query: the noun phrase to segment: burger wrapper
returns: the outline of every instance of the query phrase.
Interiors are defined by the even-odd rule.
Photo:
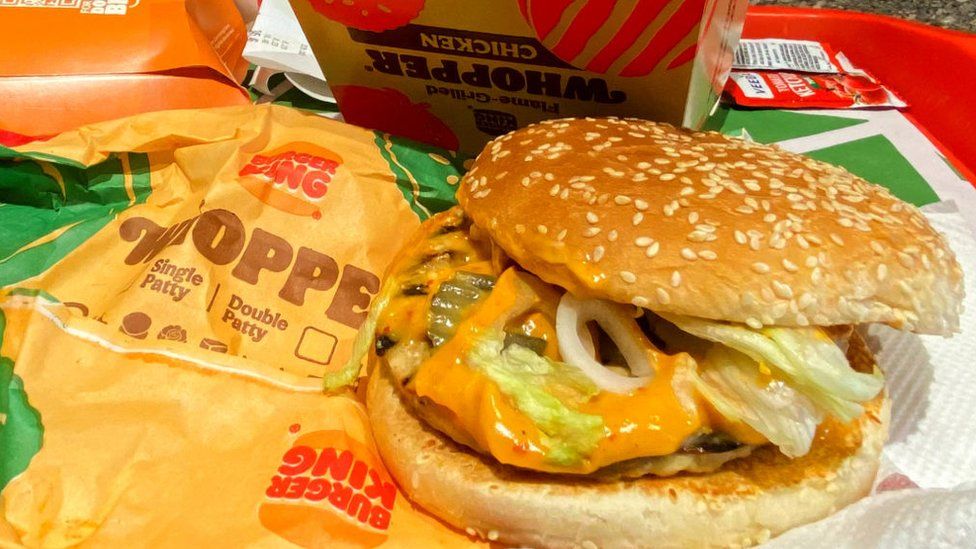
[[[343,364],[387,263],[426,216],[451,205],[462,162],[449,153],[278,106],[155,113],[82,128],[45,141],[0,151],[0,546],[57,547],[79,544],[125,547],[361,546],[453,543],[467,539],[416,509],[400,494],[376,455],[361,402],[351,396],[326,397],[321,390],[322,374]]]
[[[320,377],[343,362],[384,269],[405,238],[429,213],[449,207],[463,162],[452,154],[280,107],[264,106],[151,114],[90,126],[41,142],[0,149],[0,497],[0,546],[221,546],[302,547],[453,546],[478,543],[475,538],[450,528],[408,502],[378,458],[361,402],[353,396],[323,396]],[[969,291],[962,336],[947,340],[878,331],[894,404],[892,436],[875,494],[826,521],[792,531],[772,545],[919,546],[971,540],[976,491],[976,453],[967,418],[974,416],[973,375],[976,248],[969,226],[954,211],[929,214],[963,262]],[[728,115],[723,130],[802,148],[806,138],[761,134],[762,125]],[[918,205],[965,194],[959,187],[927,177],[931,191],[914,201],[911,187],[895,190]]]

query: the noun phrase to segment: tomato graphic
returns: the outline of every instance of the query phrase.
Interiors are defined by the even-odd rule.
[[[649,40],[645,35],[668,5],[674,3],[670,0],[639,0],[627,3],[609,2],[602,0],[518,0],[522,14],[544,46],[561,59],[575,67],[599,73],[635,77],[645,76],[656,70],[677,68],[694,59],[695,45],[686,43],[689,37],[694,37],[704,13],[705,0],[684,0]],[[630,12],[620,17],[618,5],[630,5]]]
[[[309,0],[312,7],[319,13],[332,20],[356,29],[372,31],[384,31],[400,27],[408,23],[417,17],[424,7],[426,0]]]
[[[848,94],[852,96],[861,103],[872,105],[880,105],[887,104],[888,100],[888,96],[886,91],[879,83],[864,75],[852,75],[848,74],[841,77],[839,82]]]
[[[451,129],[440,119],[428,111],[429,105],[422,103],[413,103],[408,96],[397,90],[389,88],[375,88],[353,85],[345,85],[332,88],[346,122],[373,129],[451,150],[456,150],[459,144],[458,139]]]

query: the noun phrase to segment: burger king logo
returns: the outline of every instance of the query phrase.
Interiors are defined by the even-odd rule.
[[[291,542],[303,547],[329,546],[344,543],[373,547],[386,541],[398,490],[377,456],[367,447],[342,431],[324,430],[301,435],[283,455],[275,473],[269,478],[265,493],[265,499],[259,510],[259,520],[264,527]]]
[[[336,173],[343,161],[339,155],[327,149],[307,143],[293,142],[263,153],[254,155],[239,171],[239,183],[260,201],[282,211],[296,215],[320,218],[321,212],[317,204],[325,197]]]

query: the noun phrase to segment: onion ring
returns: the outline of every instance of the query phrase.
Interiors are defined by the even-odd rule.
[[[567,293],[560,300],[556,314],[556,329],[560,353],[565,362],[578,368],[600,388],[613,393],[626,394],[648,384],[654,372],[649,351],[654,348],[640,329],[635,320],[621,310],[621,306],[602,300],[579,300]],[[617,346],[627,363],[627,367],[636,377],[620,375],[595,360],[592,341],[585,329],[585,322],[595,321],[607,334]]]

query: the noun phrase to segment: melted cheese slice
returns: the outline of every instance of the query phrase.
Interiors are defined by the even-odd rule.
[[[434,351],[419,367],[406,389],[439,405],[455,429],[467,436],[458,441],[490,454],[503,463],[540,471],[568,473],[589,473],[607,465],[634,458],[670,455],[680,450],[683,442],[694,434],[718,428],[746,444],[763,444],[766,440],[745,425],[728,422],[693,392],[681,374],[682,368],[693,367],[694,361],[688,354],[667,355],[656,350],[656,373],[649,384],[627,395],[600,392],[576,408],[580,412],[603,417],[605,431],[595,450],[579,463],[557,464],[548,459],[544,433],[510,401],[488,376],[467,365],[464,360],[477,340],[488,330],[499,330],[515,308],[524,333],[548,340],[545,355],[558,360],[553,321],[558,292],[540,282],[534,296],[526,298],[511,281],[517,277],[501,277],[486,301],[480,303],[460,325],[457,334]],[[443,234],[431,231],[429,238],[399,260],[393,275],[402,286],[422,281],[432,289],[459,270],[498,275],[497,267],[492,265],[490,244],[471,241],[466,230]],[[430,295],[403,295],[393,298],[381,317],[376,332],[398,341],[424,339]],[[434,262],[424,269],[424,258],[447,251],[466,260],[447,265]],[[525,299],[534,300],[526,306]]]

